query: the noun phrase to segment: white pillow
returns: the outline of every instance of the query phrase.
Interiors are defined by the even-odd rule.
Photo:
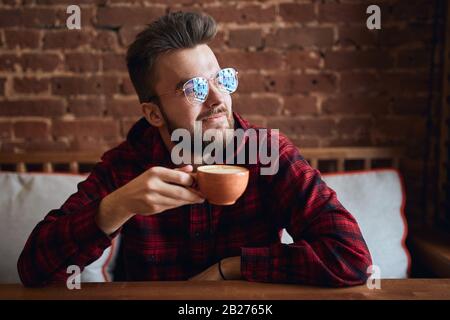
[[[0,283],[21,283],[17,270],[17,261],[28,237],[33,229],[45,216],[50,210],[60,208],[70,195],[77,191],[77,184],[86,179],[86,175],[66,174],[28,173],[0,172]],[[111,280],[114,266],[114,258],[117,253],[118,243],[113,242],[112,246],[106,249],[101,257],[83,270],[81,277],[82,282],[102,282]]]
[[[117,236],[112,242],[111,246],[105,249],[101,257],[86,267],[81,274],[81,282],[109,282],[113,281],[113,276],[120,240],[120,236]]]
[[[380,267],[380,278],[408,278],[410,268],[410,256],[405,244],[407,232],[407,225],[403,210],[405,201],[405,194],[399,173],[393,169],[378,169],[365,171],[323,174],[323,180],[336,192],[338,199],[343,205],[356,219],[372,256],[373,264]],[[292,237],[283,229],[282,238],[282,243],[292,243]]]

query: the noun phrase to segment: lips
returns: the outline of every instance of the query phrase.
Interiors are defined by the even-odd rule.
[[[226,115],[225,114],[225,113],[222,112],[222,113],[215,114],[211,116],[204,118],[203,121],[211,120],[214,119],[219,118]]]

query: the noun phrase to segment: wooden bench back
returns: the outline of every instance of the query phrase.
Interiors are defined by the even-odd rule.
[[[300,153],[313,167],[325,172],[339,172],[355,170],[366,170],[381,167],[387,167],[398,168],[400,160],[402,156],[402,150],[394,148],[358,147],[352,147],[350,148],[306,148],[300,149]],[[102,152],[33,152],[29,153],[0,153],[0,171],[27,172],[47,172],[45,173],[59,172],[82,173],[89,172],[93,165],[100,160]]]

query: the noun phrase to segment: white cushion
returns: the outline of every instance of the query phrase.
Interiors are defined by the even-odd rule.
[[[328,174],[323,174],[323,180],[336,192],[338,199],[343,205],[356,219],[372,256],[373,264],[380,267],[380,278],[407,278],[409,274],[410,262],[410,256],[404,242],[407,234],[407,226],[403,211],[405,199],[404,191],[398,171],[391,169],[374,170]],[[292,237],[283,229],[282,243],[292,243]]]
[[[118,235],[112,242],[111,246],[105,249],[101,257],[86,267],[81,274],[81,282],[108,282],[113,281],[113,276],[118,249],[120,241],[120,237]]]
[[[0,172],[0,283],[19,283],[20,281],[17,271],[17,261],[29,235],[39,221],[41,221],[50,210],[60,208],[70,195],[77,191],[77,184],[86,179],[86,175],[64,174],[26,173]],[[111,256],[116,254],[116,244],[113,251],[110,247],[106,249],[101,257],[93,263],[85,268],[81,276],[82,282],[89,282],[93,281],[100,282],[107,281],[111,279],[114,260]]]

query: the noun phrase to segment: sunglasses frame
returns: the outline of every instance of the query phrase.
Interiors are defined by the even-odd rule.
[[[222,92],[228,94],[232,94],[237,90],[239,82],[238,77],[238,72],[235,68],[226,67],[228,68],[223,68],[218,71],[213,77],[209,79],[202,77],[194,77],[188,80],[184,83],[182,88],[175,90],[175,93],[182,91],[186,99],[189,103],[194,105],[201,104],[205,102],[209,94],[209,81],[214,80],[216,87]],[[198,99],[194,98],[192,102],[192,99],[188,97],[186,90],[188,90],[188,85],[190,85],[193,80],[198,79],[204,80],[208,90],[203,100]],[[227,70],[230,69],[235,73],[236,86],[235,89],[231,92],[224,88],[218,84],[218,75],[225,70]],[[150,98],[165,96],[165,95],[172,94],[172,92],[167,92]]]

